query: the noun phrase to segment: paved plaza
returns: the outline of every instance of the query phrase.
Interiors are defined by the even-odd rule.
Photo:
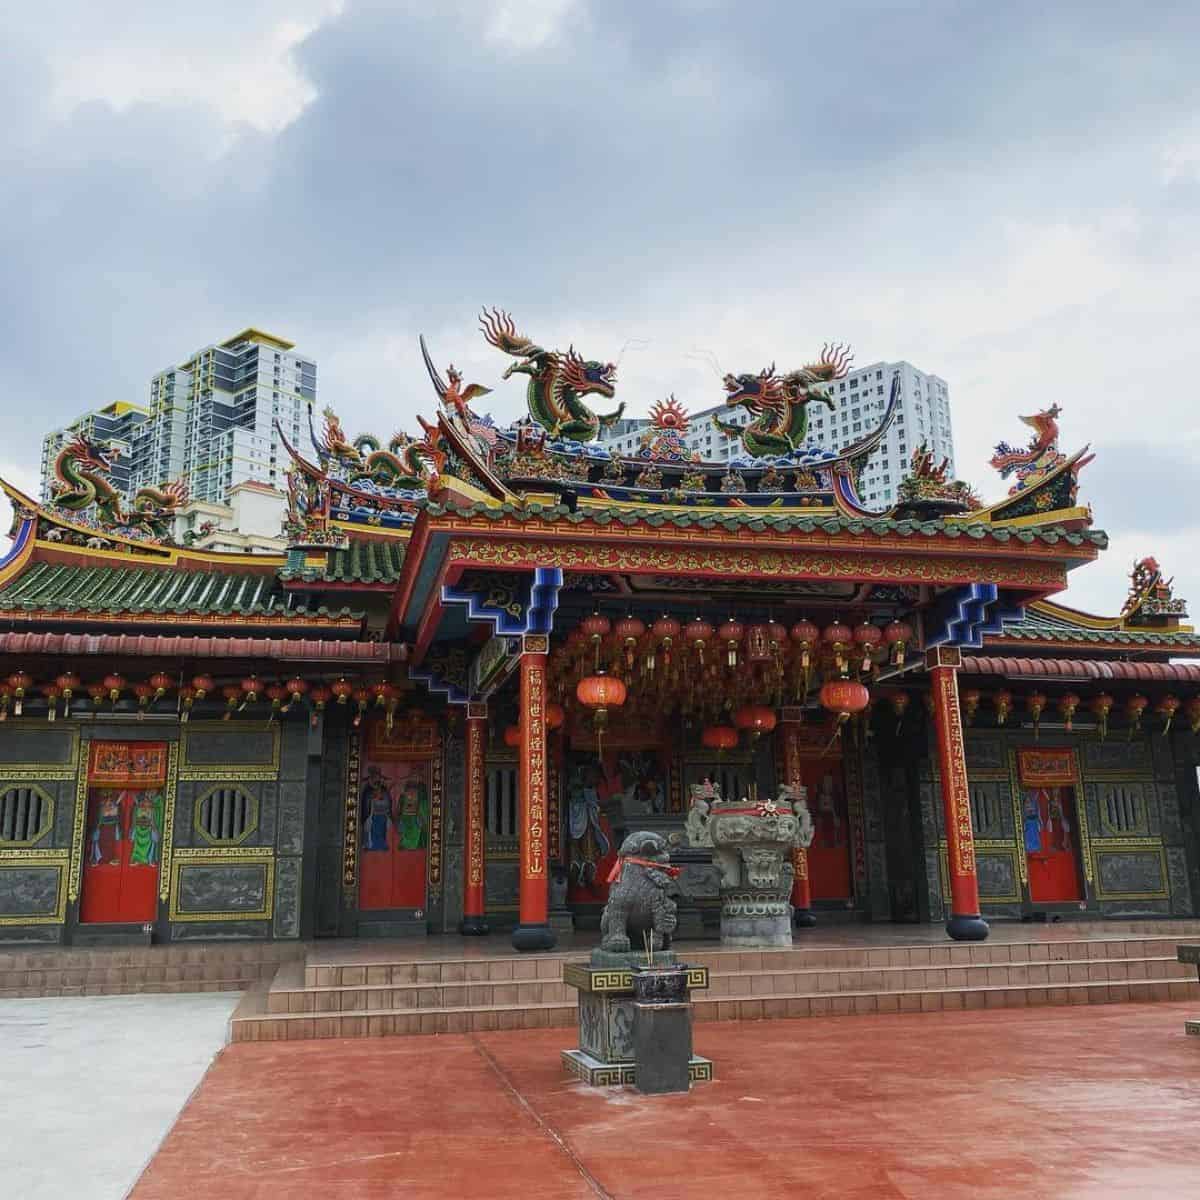
[[[134,1200],[221,1200],[484,1197],[494,1200],[803,1196],[808,1200],[981,1200],[1193,1197],[1200,1177],[1200,1046],[1182,1031],[1195,1003],[1161,1003],[703,1024],[697,1028],[696,1050],[716,1060],[717,1079],[687,1095],[649,1098],[622,1089],[589,1089],[562,1075],[557,1052],[572,1041],[572,1030],[234,1045],[221,1054],[133,1193]],[[80,1150],[76,1165],[86,1172],[90,1156]],[[152,1049],[128,1042],[140,1059]]]
[[[238,998],[236,994],[133,995],[77,998],[0,999],[0,1092],[6,1117],[0,1124],[0,1158],[5,1164],[0,1194],[11,1200],[119,1200],[127,1194],[225,1041],[228,1020]]]

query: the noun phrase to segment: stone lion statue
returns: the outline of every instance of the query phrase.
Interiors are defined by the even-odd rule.
[[[608,900],[601,918],[601,950],[621,954],[642,948],[645,933],[651,934],[653,950],[667,949],[677,924],[676,903],[668,893],[672,880],[679,875],[679,868],[670,866],[668,842],[659,833],[640,831],[629,834],[620,847],[618,861],[609,879],[611,885]]]

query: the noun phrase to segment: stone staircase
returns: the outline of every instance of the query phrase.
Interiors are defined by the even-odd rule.
[[[757,1019],[863,1013],[933,1011],[1200,998],[1195,967],[1176,961],[1177,943],[1200,935],[1199,922],[1115,922],[1077,927],[1014,927],[982,944],[905,941],[901,930],[889,930],[886,943],[877,935],[865,944],[832,944],[841,938],[788,950],[722,951],[709,943],[679,946],[680,959],[710,968],[710,989],[693,993],[696,1021]],[[313,949],[305,960],[283,963],[269,987],[254,988],[242,1001],[231,1022],[232,1041],[364,1037],[574,1026],[576,992],[561,983],[563,963],[583,960],[586,951],[526,957],[499,953],[440,958],[418,949],[407,955],[394,945],[357,946],[352,953]]]

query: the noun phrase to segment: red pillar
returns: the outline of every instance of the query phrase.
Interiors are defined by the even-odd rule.
[[[486,812],[486,773],[487,707],[485,703],[470,702],[467,707],[465,744],[464,849],[463,917],[459,931],[465,935],[484,935],[489,931],[485,916]]]
[[[931,684],[948,855],[948,866],[951,895],[951,914],[946,926],[949,936],[956,940],[984,940],[990,928],[981,917],[970,807],[970,802],[957,683],[957,670],[961,662],[960,651],[952,648],[936,648],[928,652],[927,661]]]
[[[790,899],[793,909],[793,925],[803,928],[816,926],[816,919],[811,910],[811,887],[808,869],[807,850],[796,845],[792,850],[791,860],[794,873],[794,880]],[[803,786],[800,758],[800,726],[798,722],[784,720],[780,726],[781,732],[782,782],[798,788]]]
[[[546,724],[546,667],[548,637],[527,634],[520,664],[520,693],[519,834],[520,844],[519,923],[512,935],[512,945],[519,951],[550,950],[556,944],[556,936],[548,922],[548,822],[547,817],[548,771],[548,738]]]

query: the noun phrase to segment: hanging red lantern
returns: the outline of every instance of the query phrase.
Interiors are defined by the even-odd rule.
[[[98,683],[90,685],[86,689],[90,700],[94,708],[98,711],[107,695],[106,690],[103,685]]]
[[[1108,718],[1114,704],[1114,698],[1106,692],[1100,692],[1091,699],[1089,706],[1092,713],[1096,716],[1098,729],[1102,740],[1107,736]]]
[[[1065,729],[1069,732],[1073,730],[1073,719],[1076,711],[1081,702],[1080,696],[1072,692],[1067,692],[1058,698],[1057,704],[1064,721]]]
[[[644,622],[638,618],[628,614],[617,623],[614,632],[622,645],[627,669],[632,669],[635,658],[635,650],[639,639],[645,634],[646,628]]]
[[[798,647],[801,653],[801,664],[805,669],[809,668],[811,651],[820,636],[820,631],[814,623],[805,618],[793,624],[789,633],[790,640]]]
[[[1128,739],[1132,740],[1134,733],[1140,731],[1143,714],[1149,702],[1144,695],[1137,693],[1127,699],[1125,706],[1125,711],[1130,723]]]
[[[196,697],[196,691],[191,685],[185,685],[179,689],[179,696],[180,718],[181,722],[187,722],[190,716],[190,712]]]
[[[265,694],[271,705],[271,709],[269,721],[273,721],[278,713],[281,711],[283,702],[287,695],[285,688],[278,684],[271,684],[265,688]]]
[[[375,707],[384,707],[393,690],[390,684],[386,682],[378,682],[370,686],[370,693],[374,700]]]
[[[248,705],[256,703],[262,690],[262,685],[257,675],[252,674],[242,679],[240,684],[244,697],[240,708],[244,708]]]
[[[55,683],[47,686],[43,689],[48,702],[48,710],[47,714],[49,722],[56,720],[56,705],[61,693],[61,688]]]
[[[356,706],[356,711],[352,722],[355,727],[360,726],[369,704],[372,695],[365,686],[359,686],[353,690],[353,696]]]
[[[971,725],[974,721],[981,702],[982,694],[978,689],[968,689],[963,692],[961,697],[966,723]]]
[[[32,677],[26,672],[18,671],[10,674],[7,681],[13,697],[13,711],[16,716],[21,716],[23,709],[23,700],[27,692],[33,685]]]
[[[669,668],[671,664],[672,649],[681,632],[681,627],[679,621],[669,615],[665,614],[652,625],[651,633],[661,648],[663,659],[664,667]]]
[[[164,672],[156,672],[150,676],[149,683],[154,690],[151,702],[156,702],[163,697],[173,684],[173,678]]]
[[[737,729],[749,732],[753,741],[763,734],[772,732],[776,728],[777,720],[775,712],[767,706],[759,705],[744,705],[736,710],[733,715],[733,723]]]
[[[503,732],[503,739],[506,746],[513,749],[519,748],[521,743],[521,731],[519,725],[508,725]]]
[[[332,696],[331,688],[319,683],[310,690],[309,697],[312,704],[311,725],[315,728],[321,715]]]
[[[234,711],[238,709],[243,697],[243,690],[239,685],[233,684],[223,685],[221,691],[226,703],[226,709],[222,716],[222,720],[229,721],[233,715]]]
[[[849,626],[840,621],[836,621],[822,631],[822,640],[831,650],[834,656],[836,669],[839,674],[844,674],[846,670],[846,663],[845,654],[853,639],[853,632]]]
[[[1193,735],[1200,733],[1200,696],[1190,698],[1185,707],[1185,711],[1188,717],[1190,730]]]
[[[145,710],[154,698],[155,690],[151,684],[139,682],[133,685],[132,690],[136,698],[139,710]]]
[[[840,737],[843,725],[853,716],[866,708],[870,699],[870,695],[866,687],[857,681],[847,680],[831,680],[822,685],[819,695],[819,701],[825,709],[835,714],[835,730],[829,746]]]
[[[883,636],[890,649],[891,661],[897,665],[903,665],[905,658],[905,651],[913,636],[912,627],[906,621],[894,620],[883,629]]]
[[[890,695],[889,699],[896,717],[896,730],[898,734],[902,724],[904,716],[910,704],[910,697],[908,693],[903,691],[898,691]]]
[[[102,682],[111,704],[115,707],[126,684],[125,678],[117,673],[109,673]]]
[[[192,686],[195,691],[195,699],[203,701],[208,693],[214,690],[215,684],[211,676],[206,674],[199,674],[194,677],[192,681]]]
[[[737,666],[738,660],[738,647],[744,636],[745,630],[744,625],[732,618],[721,625],[718,631],[718,636],[725,646],[727,667],[733,668]]]
[[[548,702],[545,708],[545,722],[548,730],[557,730],[563,726],[565,719],[565,712],[562,705],[555,702]]]
[[[715,725],[704,728],[701,735],[701,742],[704,748],[715,751],[720,755],[736,747],[738,743],[738,733],[735,728],[725,725]]]
[[[594,664],[598,671],[600,663],[600,648],[602,639],[610,633],[611,623],[609,619],[596,610],[581,622],[580,627],[589,640],[594,650]]]
[[[82,684],[78,675],[69,671],[61,674],[55,680],[56,684],[60,690],[64,703],[64,716],[69,716],[72,697]]]
[[[1175,716],[1181,705],[1181,701],[1173,695],[1165,695],[1155,707],[1155,713],[1164,718],[1164,725],[1163,732],[1164,736],[1168,735]]]
[[[599,742],[607,723],[608,708],[618,708],[624,704],[627,696],[627,690],[625,684],[617,678],[599,672],[594,675],[586,677],[579,682],[576,689],[577,700],[594,713],[594,722]]]
[[[996,707],[997,721],[997,726],[1004,726],[1012,710],[1013,696],[1008,689],[999,689],[994,696],[994,702]]]
[[[878,627],[868,621],[864,621],[855,627],[853,635],[855,644],[859,647],[862,655],[861,670],[865,673],[870,669],[873,653],[883,640],[883,633]]]
[[[302,697],[308,690],[308,684],[304,679],[298,676],[294,676],[288,680],[285,686],[288,696],[288,701],[281,710],[286,713],[290,710],[292,706],[300,701]]]
[[[1038,690],[1034,690],[1026,697],[1026,705],[1033,719],[1034,734],[1036,740],[1039,735],[1040,719],[1047,703],[1047,696]]]
[[[332,684],[331,691],[338,705],[346,705],[350,697],[353,695],[354,689],[353,685],[343,677],[339,679]]]
[[[699,663],[702,668],[704,664],[704,651],[706,646],[712,639],[714,635],[714,628],[710,623],[697,616],[684,627],[684,638],[688,643],[696,648]]]

